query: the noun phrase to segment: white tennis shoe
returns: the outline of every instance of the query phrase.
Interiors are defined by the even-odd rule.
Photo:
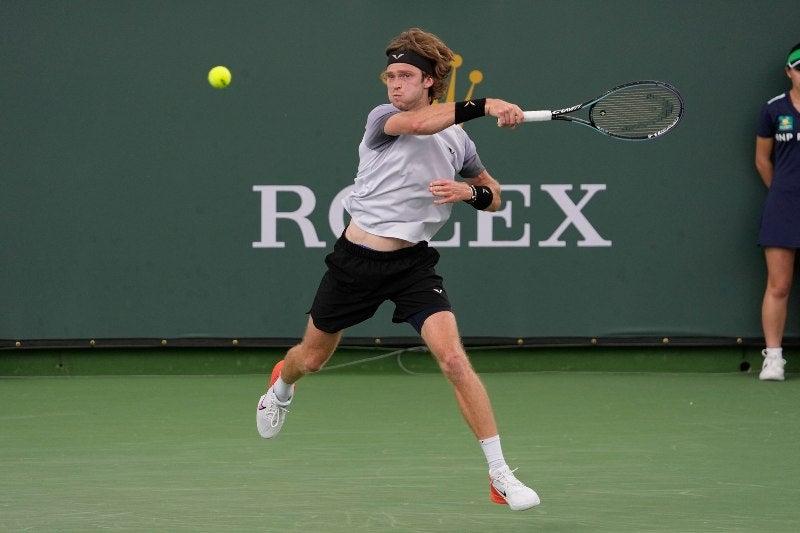
[[[499,504],[507,504],[511,510],[518,511],[524,510],[540,505],[540,499],[537,493],[532,489],[525,485],[515,477],[513,472],[507,465],[500,468],[490,471],[489,477],[490,483],[490,500]]]
[[[786,362],[781,356],[773,355],[767,355],[767,350],[763,350],[762,353],[764,359],[761,371],[759,375],[759,380],[766,380],[783,381],[785,372],[784,369]]]
[[[257,428],[259,433],[262,437],[267,439],[275,437],[280,431],[285,420],[288,405],[290,404],[292,398],[284,402],[279,401],[273,389],[273,385],[277,381],[285,360],[281,360],[275,366],[272,371],[268,391],[260,398],[257,408]],[[291,389],[294,391],[294,384]]]
[[[271,386],[267,392],[260,398],[257,409],[257,426],[259,434],[266,439],[275,437],[280,431],[285,420],[285,418],[290,401],[284,402],[280,402],[277,398]]]

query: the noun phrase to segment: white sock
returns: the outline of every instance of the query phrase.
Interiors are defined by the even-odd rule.
[[[497,435],[486,439],[480,440],[480,443],[486,458],[490,471],[505,466],[506,462],[503,455],[499,435]]]
[[[767,347],[766,350],[766,357],[775,357],[782,358],[782,347],[773,348]]]
[[[292,399],[294,385],[285,383],[280,375],[273,385],[273,390],[277,398],[281,402],[286,402]]]

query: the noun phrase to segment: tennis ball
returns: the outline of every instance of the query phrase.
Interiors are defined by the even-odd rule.
[[[208,80],[211,86],[218,89],[222,89],[229,85],[231,81],[231,72],[224,66],[215,66],[208,72]]]

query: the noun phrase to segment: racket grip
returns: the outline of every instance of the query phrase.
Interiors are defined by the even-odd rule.
[[[539,110],[535,111],[523,111],[523,122],[548,121],[552,119],[552,112],[549,110]]]

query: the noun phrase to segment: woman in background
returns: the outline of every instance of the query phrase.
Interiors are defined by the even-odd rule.
[[[764,360],[759,379],[784,381],[784,367],[786,362],[783,356],[782,343],[787,316],[788,301],[793,278],[796,251],[800,246],[800,42],[789,52],[784,70],[791,83],[791,89],[769,100],[763,109],[757,132],[755,165],[768,191],[763,211],[758,243],[764,250],[768,274],[766,288],[762,304],[762,324],[766,346],[762,353]]]

